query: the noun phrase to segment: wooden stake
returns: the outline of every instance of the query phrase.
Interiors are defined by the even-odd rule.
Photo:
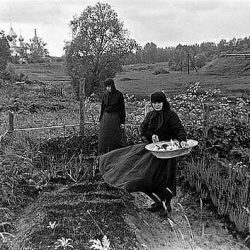
[[[9,112],[9,125],[8,132],[13,132],[14,130],[14,113],[10,111]]]
[[[250,113],[248,111],[247,116],[247,124],[249,124],[250,122]]]
[[[190,60],[192,64],[192,65],[197,73],[198,73],[198,71],[196,67],[195,66],[193,59],[192,60],[190,56]]]
[[[147,103],[145,99],[144,101],[144,115],[146,118],[147,110]]]
[[[80,120],[80,135],[83,136],[84,136],[85,117],[85,107],[84,103],[85,99],[85,78],[82,78],[81,80],[80,78],[79,95],[79,104]]]

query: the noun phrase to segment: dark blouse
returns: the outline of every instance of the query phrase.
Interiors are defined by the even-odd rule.
[[[125,104],[123,94],[119,91],[115,89],[110,93],[106,92],[103,96],[101,106],[100,121],[104,112],[111,113],[115,113],[113,112],[119,113],[120,117],[120,123],[123,124],[125,123],[126,114],[125,109]]]
[[[149,142],[152,142],[152,135],[154,134],[158,135],[160,141],[168,141],[172,139],[176,139],[179,141],[186,141],[186,133],[184,128],[178,116],[172,109],[165,111],[156,111],[154,110],[149,112],[146,116],[140,127],[141,131],[141,135],[146,137]]]

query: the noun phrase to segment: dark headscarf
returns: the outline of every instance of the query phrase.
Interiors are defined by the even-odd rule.
[[[109,78],[105,80],[104,83],[105,89],[107,86],[111,86],[111,93],[114,92],[115,92],[116,88],[115,87],[114,80],[110,78]]]
[[[110,86],[111,86],[111,92],[106,92],[103,97],[103,100],[104,110],[109,113],[114,112],[120,111],[124,109],[125,109],[124,104],[124,100],[121,92],[116,89],[113,79],[108,79],[104,81],[104,83],[105,87]]]
[[[161,108],[165,111],[166,111],[170,109],[170,105],[166,98],[166,95],[162,92],[153,92],[155,93],[151,94],[151,103],[162,102],[163,104],[163,108]]]
[[[111,86],[111,92],[106,92],[104,95],[104,103],[106,107],[106,111],[108,108],[109,112],[112,112],[113,108],[113,107],[110,106],[114,106],[116,105],[115,101],[117,98],[117,91],[115,87],[114,80],[110,78],[109,78],[105,80],[104,83],[105,88],[109,86]]]
[[[160,129],[164,123],[168,118],[170,107],[170,105],[166,98],[166,95],[162,92],[153,92],[155,93],[151,94],[151,103],[162,102],[163,104],[162,110],[159,111],[153,110],[152,117],[152,122],[153,120],[156,125],[157,123],[157,127],[156,131]]]

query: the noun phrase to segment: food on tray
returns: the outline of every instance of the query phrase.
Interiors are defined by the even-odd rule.
[[[187,142],[182,145],[176,140],[166,141],[162,141],[160,142],[147,144],[145,147],[147,150],[151,151],[152,154],[158,158],[163,159],[173,158],[178,157],[189,154],[191,151],[193,147],[198,145],[198,141],[194,141],[196,140],[189,139]]]
[[[172,140],[168,143],[166,143],[158,145],[156,144],[153,149],[153,150],[158,151],[171,151],[175,150],[182,149],[181,145],[180,144],[177,140]]]

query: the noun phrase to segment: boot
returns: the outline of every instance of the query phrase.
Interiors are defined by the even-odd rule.
[[[172,212],[171,201],[172,200],[169,200],[165,201],[165,202],[167,210],[169,213]]]
[[[151,212],[156,212],[160,210],[164,209],[163,204],[160,202],[156,202],[154,203],[148,208],[146,209]]]
[[[162,205],[163,209],[160,213],[160,216],[164,217],[168,217],[168,216],[171,212],[172,210],[170,201],[172,200],[168,200],[166,201],[162,201]]]
[[[162,203],[160,199],[156,194],[148,192],[146,192],[146,196],[147,195],[155,202],[148,208],[146,209],[151,212],[155,212],[160,210],[163,209]]]

